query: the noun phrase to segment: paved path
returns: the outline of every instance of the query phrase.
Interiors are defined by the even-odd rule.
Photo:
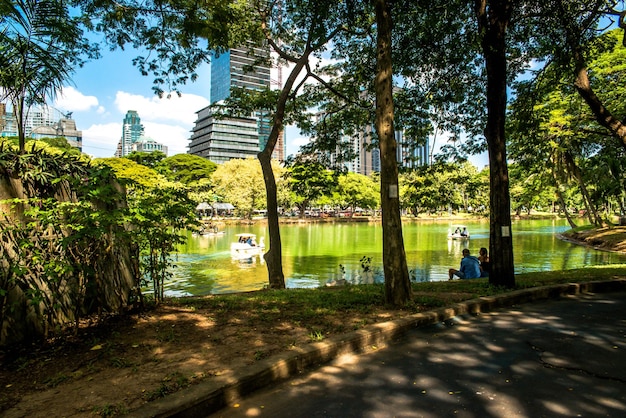
[[[399,341],[369,354],[344,356],[324,367],[253,395],[235,405],[230,405],[210,417],[239,417],[342,417],[376,418],[380,417],[626,417],[626,292],[568,296],[561,299],[523,304],[475,316],[456,317],[443,323],[410,331]]]

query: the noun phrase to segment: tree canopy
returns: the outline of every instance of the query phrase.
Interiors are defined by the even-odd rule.
[[[218,166],[212,176],[212,181],[214,186],[214,190],[219,200],[225,202],[233,204],[237,209],[240,215],[248,219],[252,217],[254,210],[258,210],[265,207],[266,199],[263,180],[263,176],[259,162],[251,158],[245,159],[233,159]]]
[[[217,168],[217,164],[205,158],[196,155],[188,154],[176,154],[176,155],[162,159],[155,166],[156,171],[162,174],[172,181],[178,181],[184,184],[189,185],[197,184],[203,180],[209,180]]]

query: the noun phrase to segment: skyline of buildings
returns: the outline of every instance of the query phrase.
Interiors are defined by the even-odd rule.
[[[368,176],[376,172],[380,172],[381,164],[380,151],[378,147],[372,146],[372,141],[374,126],[370,124],[362,127],[354,136],[342,135],[340,139],[342,145],[337,145],[336,151],[323,153],[332,166],[340,166],[348,171]],[[415,168],[430,164],[429,153],[429,138],[421,145],[416,145],[411,141],[407,139],[403,130],[395,130],[396,150],[396,161],[404,168]],[[318,123],[324,116],[324,112],[315,114],[315,119]]]
[[[260,150],[259,137],[259,119],[255,116],[232,118],[218,118],[213,116],[209,106],[196,112],[197,116],[196,125],[193,130],[189,152],[210,159],[219,164],[235,158],[256,157]],[[31,108],[27,118],[25,132],[26,136],[36,139],[48,137],[65,137],[70,145],[82,151],[82,131],[78,130],[70,112],[65,114],[52,107]],[[339,152],[330,155],[330,162],[341,165],[347,170],[356,173],[367,175],[380,171],[380,152],[377,147],[371,148],[371,138],[372,126],[367,126],[354,137],[345,137],[341,140],[350,144],[354,158],[344,161],[338,161]],[[124,117],[121,137],[115,153],[116,157],[125,156],[134,151],[141,152],[160,151],[167,155],[168,147],[144,135],[144,129],[137,111],[129,110]],[[396,131],[397,153],[396,157],[399,164],[406,168],[415,168],[429,163],[429,137],[423,145],[417,146],[406,140],[402,131]],[[5,104],[0,103],[0,124],[2,137],[17,136],[17,122],[12,112],[8,112]],[[248,77],[245,81],[258,84],[264,79]],[[207,146],[206,141],[212,141],[211,146]]]
[[[167,157],[167,147],[145,136],[145,131],[144,127],[141,123],[141,118],[136,110],[128,110],[123,120],[122,131],[122,135],[118,143],[114,157],[124,157],[128,155],[132,152],[145,152],[162,151]]]
[[[82,151],[82,131],[77,129],[76,125],[76,121],[72,119],[72,112],[64,113],[50,106],[34,106],[29,109],[24,125],[24,133],[27,138],[39,139],[49,137],[53,138],[58,137],[65,137],[70,146],[74,147]],[[18,136],[18,129],[16,116],[13,112],[8,110],[6,103],[0,103],[0,137],[9,137]]]

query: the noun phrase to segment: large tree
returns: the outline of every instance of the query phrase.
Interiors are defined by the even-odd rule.
[[[380,205],[380,197],[379,184],[375,182],[372,178],[358,173],[349,172],[338,177],[337,191],[335,200],[343,207],[349,207],[353,216],[357,208],[368,209],[377,209]]]
[[[266,201],[265,190],[263,186],[263,175],[259,162],[252,158],[245,159],[233,159],[218,166],[211,178],[215,192],[225,202],[233,204],[240,215],[248,219],[252,219],[253,211],[264,208]]]
[[[209,178],[217,168],[217,164],[200,156],[189,154],[178,154],[163,159],[154,166],[156,171],[164,175],[170,180],[177,181],[187,185],[192,185]]]
[[[607,207],[607,200],[616,202],[623,212],[623,161],[624,148],[616,145],[615,136],[600,124],[591,110],[572,83],[571,73],[562,70],[561,66],[552,64],[544,68],[536,79],[529,79],[519,84],[518,93],[511,106],[510,128],[511,154],[514,160],[523,166],[525,173],[547,175],[556,188],[557,197],[562,207],[575,206],[584,207],[590,223],[599,225],[603,222],[596,208]],[[589,49],[590,82],[595,86],[594,90],[617,115],[626,115],[626,105],[622,99],[626,87],[623,83],[626,60],[626,48],[622,46],[623,31],[614,29],[595,40],[595,45]],[[571,202],[566,192],[570,185],[581,195],[581,202]],[[574,220],[570,218],[570,225],[575,226]],[[599,202],[594,196],[603,196]]]
[[[387,302],[397,305],[402,305],[412,298],[412,292],[406,259],[401,220],[398,175],[398,167],[396,161],[396,146],[394,120],[392,53],[392,13],[391,2],[387,0],[374,0],[375,6],[377,30],[377,49],[375,89],[376,97],[376,114],[375,125],[378,136],[381,160],[381,198],[383,241],[383,264],[385,276],[385,297]]]
[[[487,77],[487,93],[486,97],[487,119],[485,133],[489,154],[490,176],[490,249],[492,264],[489,280],[491,284],[513,288],[515,282],[510,209],[509,180],[507,161],[505,128],[507,100],[507,29],[510,23],[514,2],[510,0],[475,0],[475,11],[485,64]]]
[[[299,209],[299,216],[303,219],[306,210],[312,202],[324,195],[330,195],[337,184],[337,180],[332,172],[319,162],[303,159],[297,161],[288,168],[286,177],[287,177],[292,191],[295,195],[295,202]]]
[[[360,20],[353,16],[349,21],[352,28],[362,28],[360,32],[348,31],[335,42],[332,57],[339,61],[324,68],[330,79],[319,87],[310,89],[308,96],[320,110],[321,116],[316,124],[307,130],[316,138],[310,148],[327,152],[333,155],[336,166],[349,161],[365,151],[370,151],[376,147],[380,150],[380,186],[383,234],[383,261],[385,277],[385,298],[390,303],[401,305],[411,298],[410,280],[407,267],[402,232],[398,183],[397,149],[398,145],[395,138],[394,75],[392,64],[393,36],[393,15],[402,13],[401,7],[392,7],[392,2],[375,0],[363,3],[363,9],[368,11]],[[365,149],[355,149],[353,144],[356,139]]]

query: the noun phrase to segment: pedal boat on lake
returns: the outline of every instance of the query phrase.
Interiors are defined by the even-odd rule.
[[[257,244],[256,239],[256,235],[247,233],[241,234],[236,234],[237,240],[238,241],[231,243],[231,257],[238,259],[243,259],[252,257],[258,255],[262,255],[265,248],[264,240],[263,236]]]
[[[470,234],[466,226],[464,225],[452,225],[450,229],[448,231],[448,240],[461,240],[461,241],[470,239]],[[465,231],[465,233],[462,232]]]

